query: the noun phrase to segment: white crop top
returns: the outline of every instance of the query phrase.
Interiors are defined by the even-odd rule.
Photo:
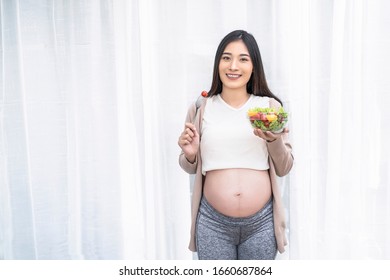
[[[253,134],[253,128],[247,116],[248,109],[255,107],[269,107],[269,98],[251,95],[247,102],[241,107],[237,109],[226,103],[219,94],[207,99],[203,116],[201,145],[202,169],[202,174],[205,175],[207,171],[220,169],[237,168],[245,168],[259,170],[269,170],[268,153],[265,140]]]

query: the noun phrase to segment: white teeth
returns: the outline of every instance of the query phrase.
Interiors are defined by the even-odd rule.
[[[226,75],[230,78],[236,78],[240,77],[240,75],[234,74],[228,74]]]

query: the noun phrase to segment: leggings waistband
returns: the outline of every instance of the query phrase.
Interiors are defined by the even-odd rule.
[[[202,197],[199,211],[201,214],[212,217],[226,224],[239,226],[248,225],[258,222],[262,220],[268,216],[273,214],[273,198],[271,197],[267,203],[257,212],[249,216],[245,217],[233,217],[225,215],[221,213],[208,203],[207,199],[203,195]]]

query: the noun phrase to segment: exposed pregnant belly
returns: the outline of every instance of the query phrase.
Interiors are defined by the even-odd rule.
[[[233,217],[247,217],[259,211],[269,200],[272,194],[269,174],[267,170],[239,169],[225,169],[221,170],[207,171],[204,186],[204,195],[207,200],[216,210],[225,215]]]

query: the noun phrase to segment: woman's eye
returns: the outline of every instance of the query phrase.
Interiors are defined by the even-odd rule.
[[[222,60],[227,61],[231,60],[229,59],[231,58],[227,56],[223,56],[222,59]]]
[[[241,58],[242,63],[243,62],[245,62],[250,61],[246,58]]]

